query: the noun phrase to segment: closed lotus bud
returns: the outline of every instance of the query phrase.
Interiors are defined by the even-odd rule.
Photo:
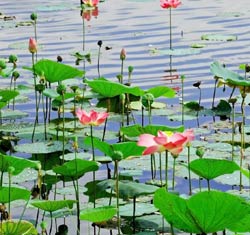
[[[16,80],[20,75],[18,71],[14,71],[12,74],[13,78]]]
[[[134,68],[133,66],[128,66],[128,72],[131,73],[133,72]]]
[[[40,227],[43,229],[41,230],[46,230],[47,226],[47,223],[44,221],[43,220],[40,224]]]
[[[33,12],[30,16],[31,20],[36,21],[37,19],[37,14]]]
[[[124,48],[123,48],[120,53],[120,58],[121,60],[125,60],[126,58],[126,52]]]
[[[57,92],[59,95],[63,95],[66,91],[66,89],[65,85],[61,84],[59,84],[57,88]]]
[[[37,43],[35,39],[31,38],[29,40],[29,49],[30,53],[36,53],[37,51]]]
[[[143,95],[141,101],[144,107],[149,108],[147,107],[151,107],[151,106],[154,101],[154,97],[152,93],[147,93]]]
[[[112,157],[113,160],[115,161],[119,161],[123,159],[123,153],[120,151],[114,151]]]
[[[17,55],[12,54],[12,55],[9,56],[9,62],[12,63],[16,63],[18,59]]]
[[[202,158],[205,152],[203,147],[198,147],[196,150],[196,155],[200,158]]]

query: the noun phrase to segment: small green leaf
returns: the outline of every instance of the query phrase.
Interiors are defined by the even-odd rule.
[[[45,201],[35,201],[30,204],[36,207],[45,211],[51,212],[56,211],[63,208],[67,208],[72,209],[75,202],[77,201],[73,200],[58,200],[56,201],[49,200]]]
[[[80,212],[80,218],[81,220],[85,220],[96,223],[98,222],[102,222],[106,221],[110,219],[115,215],[117,210],[115,207],[111,206],[102,206],[104,207],[92,208],[88,208]]]

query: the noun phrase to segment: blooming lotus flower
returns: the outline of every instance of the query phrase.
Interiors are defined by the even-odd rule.
[[[106,122],[105,121],[109,114],[105,112],[99,112],[99,113],[93,110],[92,110],[88,113],[84,110],[78,109],[76,113],[76,115],[79,119],[80,122],[84,125],[98,126],[104,122]]]
[[[149,134],[143,134],[139,137],[138,146],[145,146],[146,148],[143,153],[143,155],[152,154],[156,152],[161,152],[166,151],[166,150],[170,152],[174,155],[179,155],[179,154],[183,149],[184,145],[187,141],[188,137],[180,133],[176,133],[168,132],[158,131],[157,136],[156,136]]]
[[[170,8],[177,8],[181,3],[181,1],[177,0],[160,0],[160,4],[162,8],[167,8],[165,9]]]
[[[36,53],[37,51],[37,43],[35,39],[31,38],[29,40],[29,48],[28,46],[30,53]]]
[[[97,18],[98,14],[99,14],[98,7],[93,8],[95,9],[87,10],[83,11],[82,16],[82,17],[88,21],[90,21],[92,17],[92,16],[96,18]]]
[[[186,144],[189,145],[191,141],[193,141],[195,137],[194,133],[192,129],[188,129],[186,130],[181,134],[186,137],[187,137]]]
[[[90,7],[94,7],[98,5],[99,1],[100,0],[82,0],[82,3],[85,4]]]

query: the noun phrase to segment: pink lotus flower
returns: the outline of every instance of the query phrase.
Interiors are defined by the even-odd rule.
[[[121,60],[125,60],[126,58],[126,52],[124,48],[123,47],[120,53],[120,58]]]
[[[99,1],[100,0],[82,0],[82,3],[85,4],[90,7],[94,7],[98,5]]]
[[[189,145],[191,141],[192,141],[196,138],[195,137],[194,133],[192,129],[188,129],[186,130],[181,134],[186,137],[187,137],[186,144]]]
[[[92,16],[96,18],[97,18],[98,14],[99,14],[98,7],[93,8],[95,9],[87,10],[83,11],[82,15],[83,19],[87,19],[85,20],[90,21],[92,17]]]
[[[167,8],[165,9],[170,8],[177,8],[181,3],[181,1],[177,0],[160,0],[160,4],[162,8]]]
[[[179,153],[183,150],[184,144],[188,141],[188,137],[180,133],[176,133],[168,132],[158,131],[157,136],[156,136],[149,134],[143,134],[139,137],[138,146],[145,146],[146,148],[143,153],[143,155],[152,154],[156,152],[168,151],[172,153],[174,156],[179,155]]]
[[[106,122],[105,121],[109,114],[105,112],[101,112],[99,113],[93,110],[92,110],[88,113],[84,110],[78,109],[76,113],[76,115],[79,119],[80,122],[84,125],[98,126],[104,122]]]
[[[29,40],[29,45],[28,50],[29,48],[30,53],[36,53],[37,51],[37,43],[35,39],[31,38]]]

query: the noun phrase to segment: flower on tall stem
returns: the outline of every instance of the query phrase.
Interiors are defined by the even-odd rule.
[[[31,38],[29,40],[29,47],[28,48],[31,54],[32,53],[33,54],[37,52],[37,43],[35,39]]]
[[[106,112],[97,112],[93,110],[92,110],[88,113],[84,110],[79,109],[76,111],[76,115],[79,119],[79,120],[83,125],[98,126],[105,122],[105,121],[109,114]]]
[[[180,4],[181,6],[181,1],[177,0],[160,0],[160,4],[162,8],[177,8]]]

